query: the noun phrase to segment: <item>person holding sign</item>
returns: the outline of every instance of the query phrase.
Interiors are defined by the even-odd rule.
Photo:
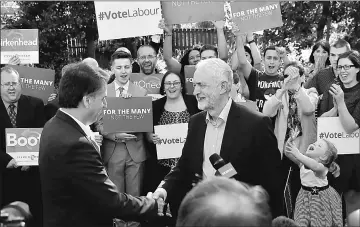
[[[337,68],[340,80],[343,83],[340,85],[334,84],[330,87],[329,94],[333,97],[334,107],[329,111],[323,114],[322,117],[334,117],[338,116],[342,125],[346,132],[350,134],[359,129],[360,123],[360,54],[356,51],[349,51],[340,55],[337,64]],[[335,187],[340,193],[344,193],[347,205],[353,202],[356,194],[360,195],[360,154],[348,154],[344,155],[340,155],[338,160],[341,170],[340,177],[335,182]],[[352,212],[347,209],[347,213]]]
[[[44,207],[44,227],[62,227],[85,226],[97,227],[110,226],[114,217],[130,220],[137,220],[148,217],[156,217],[158,208],[163,202],[143,197],[136,197],[120,192],[114,183],[110,179],[104,166],[99,146],[95,142],[89,126],[97,120],[107,104],[106,99],[107,88],[106,81],[97,70],[84,63],[80,63],[70,66],[61,79],[59,87],[59,103],[61,108],[57,111],[56,116],[45,124],[40,144],[39,164],[41,179],[42,195]]]
[[[1,170],[0,179],[0,193],[2,188],[4,192],[0,194],[0,202],[2,206],[14,201],[23,201],[29,204],[32,208],[34,216],[33,222],[34,226],[41,226],[42,220],[41,194],[40,189],[40,181],[38,167],[23,166],[19,168],[15,159],[5,152],[6,151],[5,128],[42,128],[45,122],[44,115],[44,104],[42,100],[34,97],[23,95],[22,90],[19,73],[14,69],[9,66],[1,67],[1,91],[0,114],[1,123],[0,132],[0,165]]]
[[[104,163],[106,167],[110,178],[121,192],[125,192],[134,196],[140,196],[141,194],[144,170],[144,162],[147,158],[147,153],[144,142],[144,133],[130,133],[104,132],[101,125],[97,125],[101,127],[95,127],[104,137],[103,145],[102,147]],[[130,98],[133,97],[142,97],[146,96],[147,92],[146,90],[133,84],[130,80],[130,75],[132,71],[132,58],[130,54],[126,52],[121,51],[119,52],[115,52],[111,57],[111,69],[115,76],[115,81],[107,86],[108,93],[108,97]],[[146,65],[144,69],[146,71],[152,68]],[[143,47],[144,51],[148,49],[152,49],[147,47]],[[145,61],[149,60],[147,55]],[[147,64],[143,62],[142,65]]]
[[[140,73],[142,73],[146,75],[152,75],[156,73],[155,68],[156,70],[157,59],[157,52],[156,52],[155,48],[150,45],[143,45],[139,47],[137,52],[138,62],[140,66]]]
[[[164,59],[167,65],[168,70],[178,75],[184,76],[184,65],[195,65],[202,59],[200,55],[200,47],[195,46],[191,49],[187,50],[179,63],[175,58],[172,57],[173,54],[172,45],[173,38],[172,40],[172,30],[173,24],[165,24],[165,19],[161,19],[159,23],[159,28],[164,30],[165,36],[163,47],[163,51]],[[209,50],[203,54],[206,59],[208,55],[221,58],[225,61],[228,57],[228,52],[226,40],[223,29],[226,21],[212,21],[216,29],[217,33],[217,37],[219,50],[218,51],[216,47],[216,52]]]
[[[198,109],[205,110],[190,118],[187,137],[181,156],[177,164],[161,183],[154,193],[153,198],[164,198],[175,196],[183,197],[192,187],[192,183],[199,176],[204,178],[214,176],[216,171],[208,158],[214,154],[219,154],[225,162],[231,163],[237,174],[233,177],[239,181],[254,185],[261,185],[270,195],[270,206],[274,217],[280,216],[283,211],[283,206],[281,202],[283,187],[280,170],[281,159],[273,129],[270,119],[260,113],[250,110],[246,107],[234,103],[230,97],[230,93],[233,82],[232,70],[228,64],[219,58],[213,58],[200,61],[194,75],[194,94],[198,101]],[[172,210],[172,214],[176,216],[176,211]]]
[[[185,79],[176,74],[169,71],[167,71],[161,81],[160,94],[165,96],[164,97],[153,102],[153,118],[154,126],[159,125],[163,125],[187,123],[189,122],[190,117],[200,111],[197,106],[197,101],[194,95],[186,95]],[[155,158],[148,162],[145,180],[147,183],[147,190],[152,191],[156,189],[156,187],[161,181],[170,171],[176,164],[179,158],[157,160],[156,147],[152,145],[153,157]],[[151,143],[156,144],[161,143],[161,139],[155,133],[148,133],[148,138]],[[172,130],[170,126],[168,130]],[[177,201],[181,203],[181,200]]]

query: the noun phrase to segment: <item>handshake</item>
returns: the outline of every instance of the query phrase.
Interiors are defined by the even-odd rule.
[[[150,192],[149,191],[146,197],[150,199],[154,199],[157,202],[158,206],[158,216],[165,216],[172,217],[170,210],[170,207],[168,203],[165,203],[166,196],[166,192],[164,189],[160,188],[157,188],[154,193]]]

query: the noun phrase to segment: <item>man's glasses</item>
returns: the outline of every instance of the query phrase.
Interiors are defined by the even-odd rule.
[[[3,86],[7,88],[9,88],[11,86],[16,87],[21,83],[17,82],[6,82],[8,83],[0,84]]]
[[[149,55],[147,56],[140,56],[138,59],[142,61],[147,60],[145,59],[153,60],[157,57],[153,55]]]
[[[338,66],[337,65],[337,70],[341,71],[343,69],[347,71],[351,69],[349,68],[355,67],[355,65],[347,65],[341,66],[342,65]]]
[[[181,82],[177,81],[178,82],[164,82],[164,86],[167,87],[172,87],[170,86],[179,87],[181,84]]]

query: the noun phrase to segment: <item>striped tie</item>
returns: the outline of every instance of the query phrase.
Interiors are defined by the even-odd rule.
[[[120,98],[123,93],[124,89],[123,87],[119,87],[118,89],[120,93],[119,92],[119,96]]]
[[[15,106],[14,104],[10,104],[9,107],[9,115],[11,122],[11,123],[15,129],[16,127],[16,119]]]

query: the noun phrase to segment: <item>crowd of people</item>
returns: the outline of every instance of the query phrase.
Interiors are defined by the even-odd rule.
[[[360,54],[351,48],[345,40],[339,39],[330,44],[325,41],[314,43],[309,61],[314,65],[306,70],[300,63],[289,58],[285,47],[269,46],[261,54],[251,33],[243,34],[234,25],[233,32],[236,37],[236,51],[229,57],[222,21],[213,22],[217,30],[218,42],[217,47],[208,44],[187,50],[180,61],[172,57],[172,25],[161,20],[158,26],[164,30],[163,55],[168,68],[161,81],[160,92],[162,98],[153,101],[153,126],[188,123],[188,131],[181,157],[157,160],[156,146],[162,139],[153,132],[105,132],[103,125],[103,110],[107,106],[106,97],[117,97],[127,99],[147,96],[148,91],[130,81],[131,73],[137,72],[149,76],[157,73],[155,68],[159,49],[151,45],[140,46],[137,51],[137,60],[133,59],[130,51],[125,46],[116,50],[110,58],[110,72],[100,68],[95,59],[89,58],[65,66],[62,70],[58,89],[50,96],[46,106],[40,99],[22,94],[20,75],[11,65],[22,64],[15,55],[7,65],[1,68],[0,139],[1,188],[0,193],[1,207],[21,200],[29,205],[32,217],[28,223],[30,227],[97,226],[266,226],[349,226],[359,221],[360,197],[360,154],[339,154],[337,146],[325,139],[317,139],[317,119],[324,117],[338,117],[344,130],[350,134],[360,128]],[[39,154],[39,166],[20,166],[6,151],[5,128],[43,128]],[[220,155],[225,163],[230,163],[237,173],[230,179],[220,175],[209,158],[214,154]],[[196,65],[193,81],[194,92],[190,94],[186,89],[184,68],[188,65]],[[248,104],[253,104],[257,108],[249,108]]]

